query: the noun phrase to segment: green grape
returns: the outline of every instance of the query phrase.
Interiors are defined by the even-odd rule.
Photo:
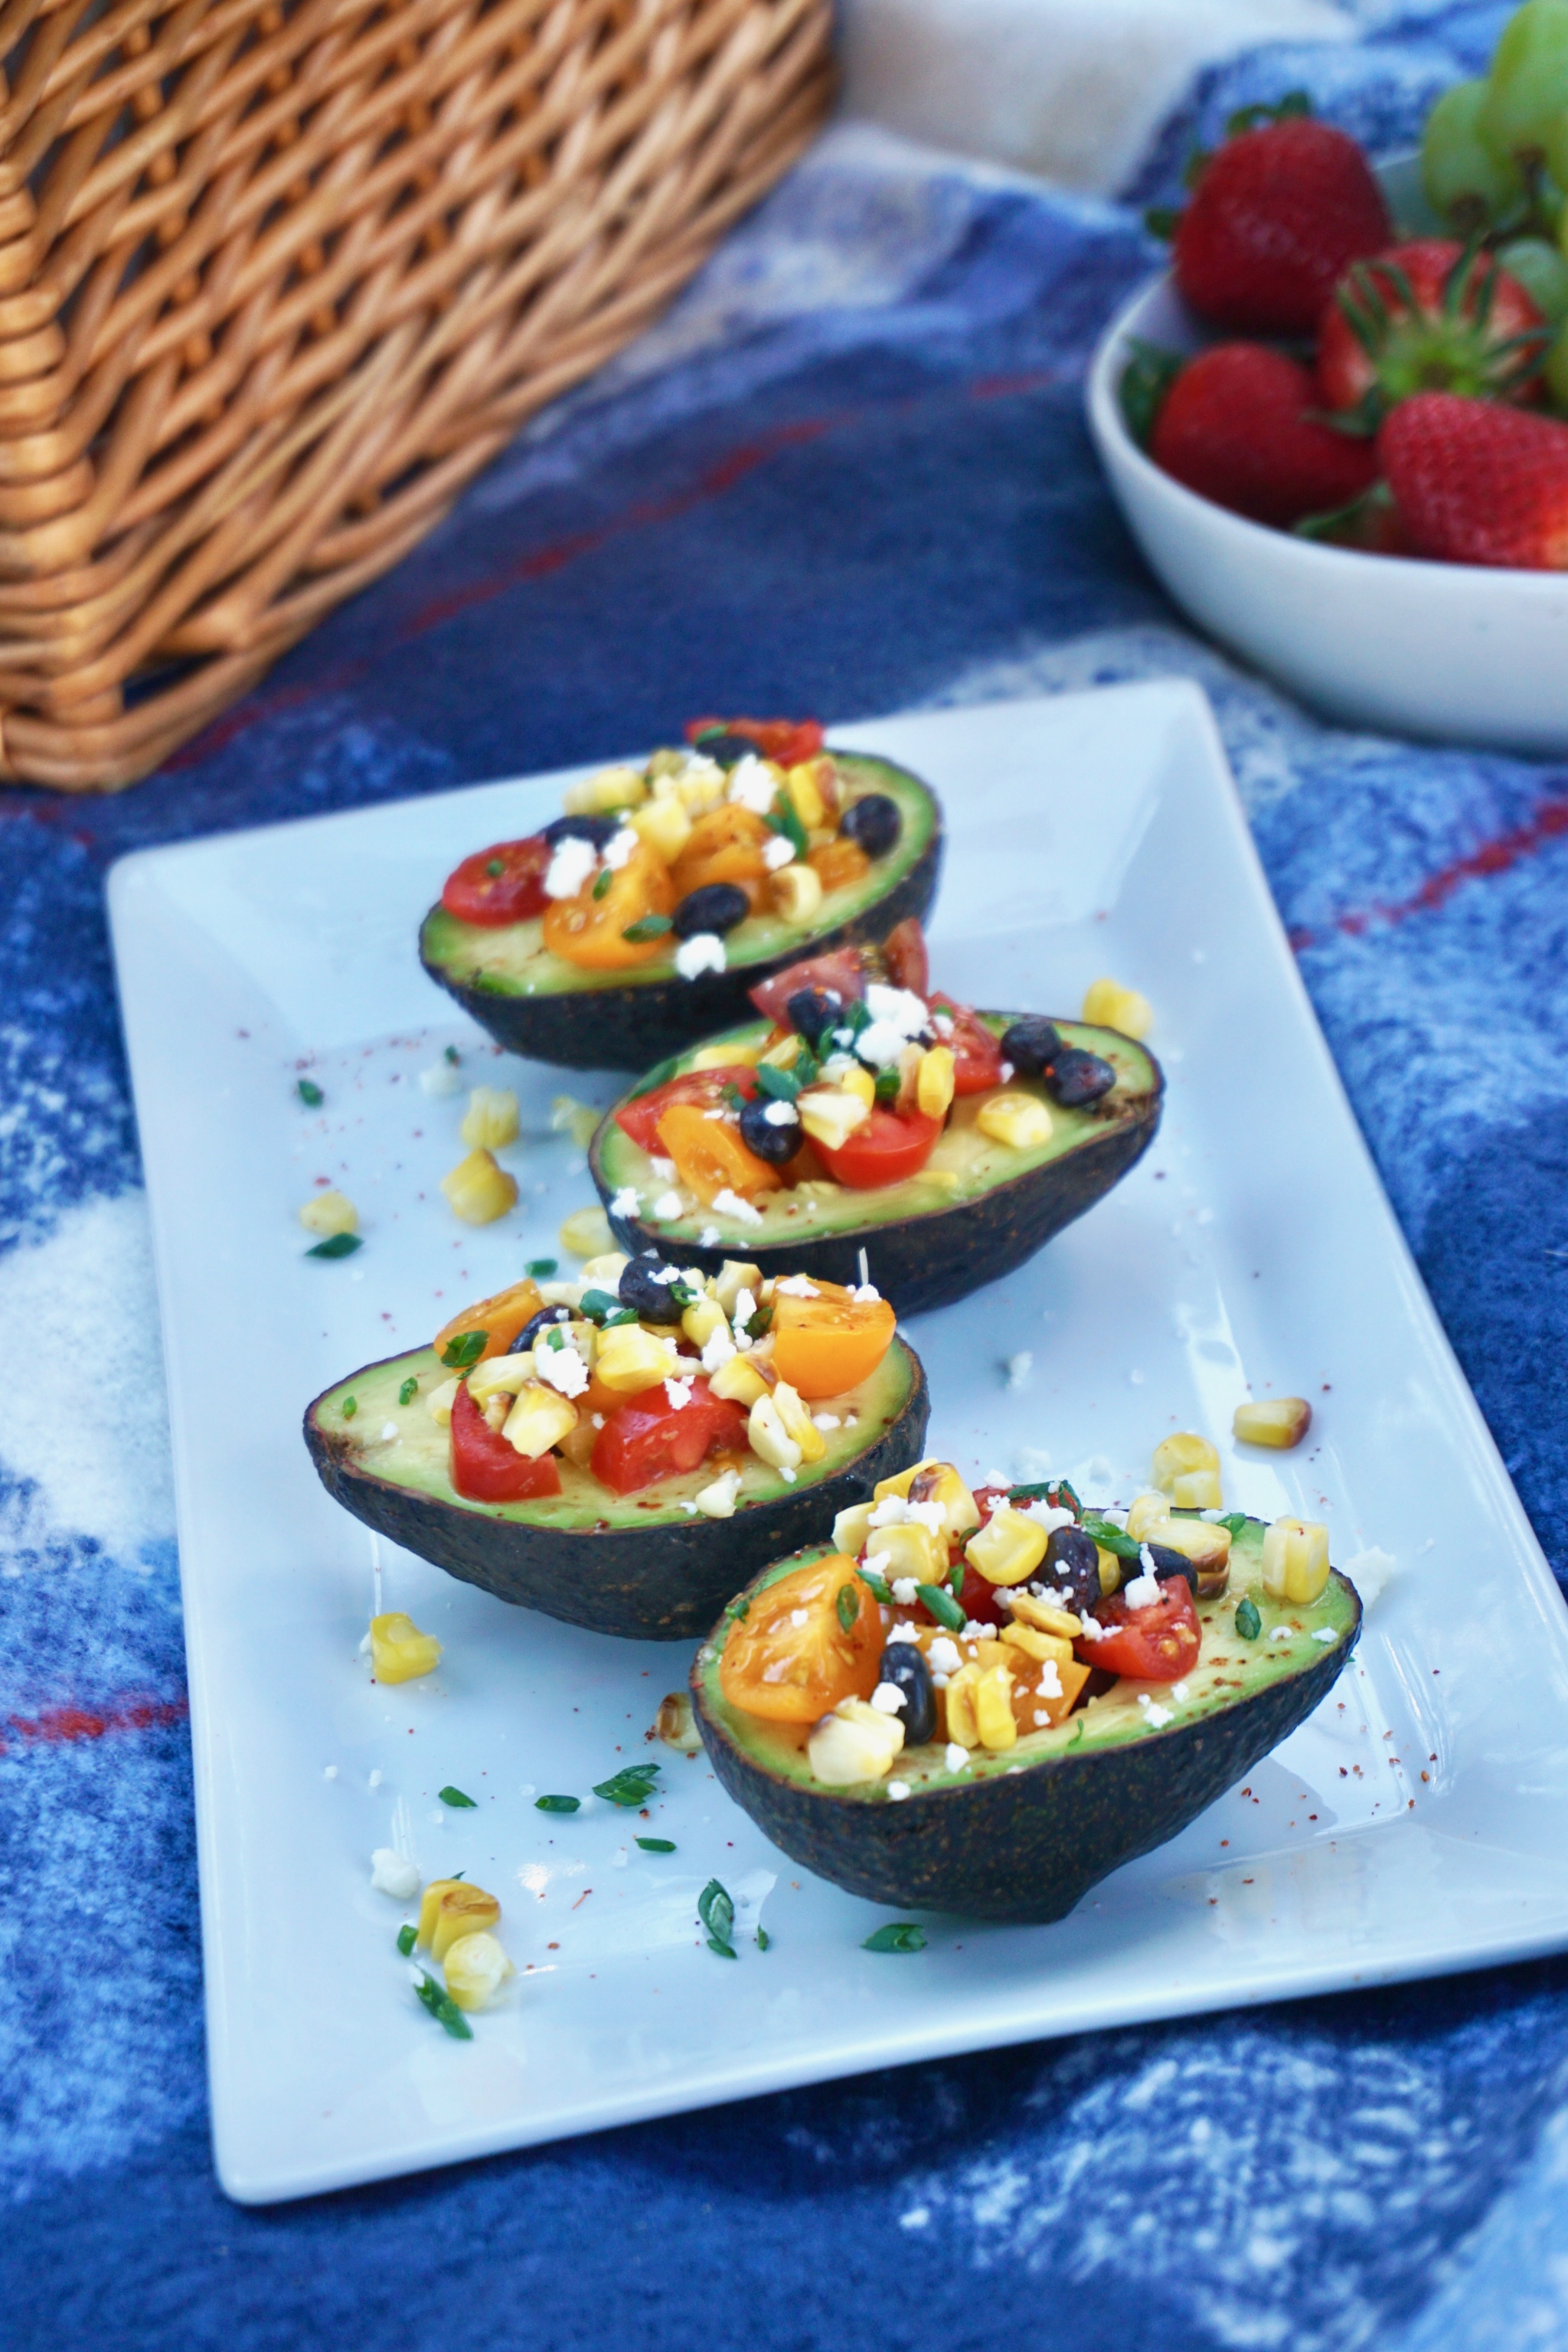
[[[1568,413],[1568,326],[1560,331],[1548,356],[1543,372],[1543,380],[1550,398],[1554,407],[1561,413]]]
[[[1465,235],[1488,226],[1521,202],[1524,194],[1521,177],[1511,161],[1500,155],[1481,138],[1478,118],[1488,90],[1485,82],[1478,79],[1455,84],[1437,100],[1426,122],[1421,149],[1422,179],[1427,200],[1440,218]]]
[[[1478,121],[1483,137],[1503,155],[1534,160],[1544,156],[1568,107],[1568,0],[1526,0],[1504,28],[1492,61]]]
[[[1500,247],[1497,257],[1501,266],[1521,283],[1551,326],[1559,327],[1568,317],[1568,260],[1557,247],[1540,237],[1519,237]]]

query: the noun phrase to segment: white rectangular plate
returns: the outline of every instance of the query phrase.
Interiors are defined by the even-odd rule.
[[[621,1644],[525,1614],[389,1549],[385,1594],[447,1644],[437,1675],[392,1691],[373,1685],[358,1649],[373,1601],[370,1539],[319,1487],[299,1435],[302,1406],[349,1368],[426,1340],[440,1319],[555,1249],[561,1216],[592,1196],[580,1153],[547,1129],[552,1097],[615,1092],[500,1056],[420,973],[415,928],[456,857],[556,812],[562,777],[513,782],[132,856],[110,877],[114,940],[152,1208],[169,1379],[192,1710],[215,2140],[223,2184],[238,2200],[269,2200],[933,2053],[1501,1960],[1568,1942],[1568,1619],[1384,1202],[1297,976],[1201,694],[1173,682],[879,721],[837,732],[910,763],[943,794],[952,838],[931,944],[938,983],[977,1003],[1068,1013],[1103,971],[1148,993],[1170,1085],[1163,1132],[1131,1179],[1010,1282],[912,1327],[933,1387],[932,1447],[975,1473],[1069,1474],[1091,1500],[1130,1500],[1161,1434],[1195,1426],[1221,1445],[1227,1502],[1326,1517],[1339,1562],[1378,1545],[1400,1565],[1338,1690],[1289,1743],[1173,1843],[1115,1874],[1062,1924],[1015,1930],[933,1919],[919,1957],[873,1957],[859,1945],[884,1915],[816,1881],[768,1844],[696,1761],[644,1741],[658,1697],[685,1680],[687,1646]],[[461,1868],[500,1895],[518,1986],[459,2045],[417,2007],[394,1942],[404,1910],[368,1885],[371,1848],[394,1842],[396,1819],[427,1876]],[[457,1158],[463,1098],[430,1098],[416,1081],[452,1043],[470,1080],[514,1085],[523,1102],[520,1211],[480,1233],[458,1226],[437,1187]],[[1318,1419],[1300,1454],[1237,1458],[1227,1441],[1233,1406],[1248,1391],[1308,1393]],[[308,1261],[294,1212],[323,1175],[358,1202],[366,1246],[346,1261]],[[624,1761],[657,1757],[665,1791],[647,1823],[594,1799],[574,1817],[539,1812],[535,1793],[584,1792]],[[747,1933],[736,1965],[705,1949],[693,1906],[710,1874],[737,1895]],[[305,1066],[326,1097],[312,1113],[294,1091]],[[673,1838],[674,1855],[640,1853],[637,1832]],[[447,1783],[477,1798],[469,1812],[437,1801]],[[761,1900],[771,1949],[748,1937]]]

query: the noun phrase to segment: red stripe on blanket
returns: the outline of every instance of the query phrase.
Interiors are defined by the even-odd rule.
[[[48,1746],[95,1740],[113,1733],[132,1732],[165,1727],[184,1720],[188,1715],[188,1700],[160,1700],[140,1697],[108,1702],[94,1708],[68,1703],[47,1707],[32,1717],[10,1717],[0,1727],[0,1756],[39,1745]]]
[[[1375,904],[1370,908],[1347,912],[1335,919],[1333,928],[1345,936],[1362,937],[1376,923],[1396,926],[1415,915],[1439,910],[1466,881],[1482,879],[1507,871],[1568,834],[1568,798],[1556,798],[1542,803],[1529,822],[1481,845],[1478,849],[1448,863],[1427,877],[1412,895],[1401,901]],[[1289,933],[1290,947],[1299,952],[1318,943],[1322,934],[1300,926]]]

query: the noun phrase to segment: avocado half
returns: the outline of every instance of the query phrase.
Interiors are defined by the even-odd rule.
[[[592,1141],[588,1163],[618,1245],[632,1254],[651,1247],[710,1274],[734,1257],[756,1264],[765,1277],[808,1266],[813,1275],[847,1286],[868,1277],[903,1317],[948,1304],[1011,1272],[1112,1189],[1154,1139],[1163,1108],[1163,1073],[1148,1051],[1116,1031],[1063,1021],[1056,1024],[1064,1041],[1100,1055],[1118,1071],[1118,1085],[1095,1105],[1068,1109],[1054,1102],[1039,1082],[1014,1078],[1013,1087],[1037,1093],[1051,1110],[1050,1140],[1026,1152],[989,1141],[973,1124],[981,1097],[961,1098],[924,1171],[899,1184],[868,1192],[826,1185],[804,1198],[795,1190],[760,1197],[760,1223],[703,1208],[668,1220],[653,1215],[650,1204],[667,1191],[650,1160],[616,1123],[614,1110],[689,1067],[689,1052],[652,1071],[605,1115]],[[752,1052],[771,1034],[769,1023],[753,1021],[709,1045],[732,1043]],[[999,1036],[1019,1015],[985,1012],[978,1016]],[[613,1203],[629,1189],[641,1197],[636,1214],[617,1212]]]
[[[931,1402],[919,1357],[898,1338],[870,1379],[817,1409],[846,1416],[820,1463],[800,1469],[793,1485],[756,1455],[747,1455],[735,1516],[715,1520],[682,1508],[714,1476],[710,1465],[622,1498],[563,1460],[560,1496],[497,1506],[467,1500],[450,1484],[447,1431],[431,1418],[425,1399],[450,1376],[431,1347],[365,1366],[319,1396],[304,1413],[304,1439],[321,1480],[335,1500],[386,1538],[499,1598],[601,1633],[642,1639],[690,1639],[702,1633],[740,1582],[847,1505],[868,1498],[875,1484],[921,1459]],[[399,1400],[410,1378],[418,1383],[405,1404]]]
[[[1352,1584],[1336,1570],[1320,1601],[1304,1609],[1272,1602],[1261,1589],[1262,1522],[1249,1521],[1233,1543],[1231,1591],[1197,1607],[1205,1639],[1198,1664],[1181,1686],[1121,1682],[1065,1719],[994,1755],[975,1750],[965,1770],[951,1774],[940,1743],[899,1757],[889,1780],[831,1790],[811,1781],[802,1728],[766,1723],[730,1707],[720,1688],[719,1664],[727,1619],[699,1651],[690,1675],[695,1716],[718,1779],[781,1850],[830,1882],[877,1903],[1021,1924],[1061,1919],[1100,1878],[1174,1836],[1299,1727],[1328,1692],[1348,1662],[1361,1627],[1362,1607]],[[820,1543],[768,1569],[749,1589],[756,1591],[831,1549]],[[1236,1607],[1245,1590],[1262,1618],[1258,1638],[1246,1642],[1235,1631]],[[1156,1726],[1145,1720],[1140,1691],[1171,1717]],[[910,1789],[901,1801],[889,1798],[894,1781]]]
[[[834,751],[835,764],[863,792],[885,793],[898,803],[903,824],[899,841],[860,882],[826,895],[812,929],[803,930],[773,915],[743,925],[744,941],[731,939],[728,969],[686,980],[676,972],[672,950],[627,972],[595,975],[545,950],[542,918],[495,929],[462,923],[437,902],[420,929],[420,957],[425,969],[503,1048],[564,1067],[638,1070],[752,1014],[748,991],[803,959],[851,944],[879,945],[906,918],[923,919],[934,898],[943,845],[940,803],[921,780],[890,761]]]

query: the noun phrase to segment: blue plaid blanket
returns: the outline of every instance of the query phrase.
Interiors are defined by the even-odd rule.
[[[1568,1575],[1568,776],[1538,763],[1330,732],[1190,635],[1140,565],[1099,478],[1080,417],[1085,358],[1110,308],[1158,258],[1138,217],[1232,107],[1297,85],[1381,152],[1408,142],[1432,94],[1487,57],[1505,10],[1466,5],[1380,25],[1357,45],[1258,50],[1207,75],[1164,129],[1123,205],[1077,201],[846,128],[742,227],[656,331],[530,429],[396,573],[335,616],[155,781],[100,803],[0,793],[0,1320],[10,1379],[0,1438],[1,2175],[16,2209],[0,2252],[0,2338],[12,2345],[292,2352],[492,2339],[567,2348],[734,2337],[761,2352],[841,2344],[1193,2347],[1511,2347],[1567,2341],[1568,1969],[1556,1964],[962,2060],[770,2099],[264,2214],[227,2206],[209,2168],[177,1571],[143,1207],[103,916],[103,869],[131,846],[600,755],[705,709],[812,709],[825,718],[1184,672],[1212,696],[1304,976],[1424,1274],[1549,1554]]]

